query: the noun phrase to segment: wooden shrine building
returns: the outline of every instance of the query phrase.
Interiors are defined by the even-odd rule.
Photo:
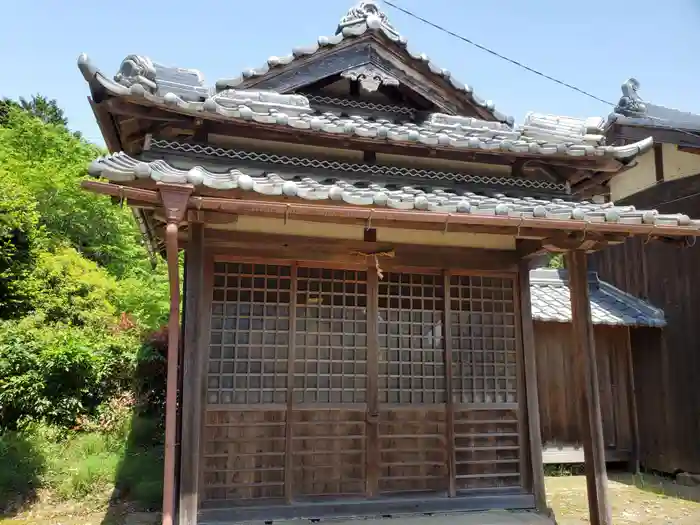
[[[650,138],[622,146],[606,146],[600,117],[587,120],[532,114],[519,126],[422,54],[413,52],[374,2],[364,1],[348,11],[334,34],[209,88],[197,70],[164,67],[143,56],[128,55],[113,79],[102,73],[82,54],[78,65],[89,86],[91,104],[111,154],[92,163],[86,189],[129,201],[153,246],[164,246],[171,278],[163,522],[183,524],[308,517],[499,509],[546,511],[541,450],[528,260],[550,250],[565,252],[570,278],[575,387],[579,392],[592,524],[610,523],[597,378],[587,282],[586,254],[634,236],[682,240],[700,234],[700,224],[683,215],[579,200],[578,194],[598,187],[629,167],[654,144]],[[178,260],[179,249],[186,253],[181,333]]]

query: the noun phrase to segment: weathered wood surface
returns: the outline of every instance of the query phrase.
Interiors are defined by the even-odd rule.
[[[191,223],[188,230],[190,239],[186,256],[184,310],[183,319],[184,327],[182,377],[181,387],[182,391],[182,406],[187,408],[181,411],[181,419],[179,495],[180,499],[179,512],[179,525],[195,525],[198,507],[199,455],[202,423],[202,389],[205,372],[203,355],[206,349],[201,345],[202,333],[203,296],[205,289],[204,233],[202,224]]]
[[[633,239],[624,245],[612,248],[591,256],[591,268],[597,270],[601,278],[631,294],[645,298],[665,312],[667,325],[663,330],[639,329],[632,331],[631,338],[637,410],[639,420],[640,462],[644,467],[668,473],[679,471],[700,472],[700,448],[697,443],[700,426],[700,390],[697,385],[700,375],[700,326],[698,319],[700,303],[700,245],[682,248],[662,243],[644,243],[644,239]],[[651,205],[663,214],[670,210],[696,217],[700,204],[698,176],[666,183],[653,192],[645,192],[639,198],[643,205]],[[636,197],[627,200],[632,204],[638,205]],[[662,204],[666,199],[675,201]]]
[[[611,525],[612,521],[607,488],[607,476],[604,453],[603,426],[601,416],[599,388],[593,329],[590,308],[586,252],[575,250],[565,254],[565,262],[570,278],[573,344],[574,352],[572,357],[575,373],[575,387],[580,397],[580,410],[581,436],[583,441],[589,512],[591,525]]]
[[[580,393],[575,390],[576,371],[573,364],[574,351],[572,343],[573,329],[571,323],[555,323],[535,322],[535,334],[542,443],[545,450],[552,451],[547,456],[546,462],[554,462],[560,456],[554,453],[559,448],[571,449],[582,446],[582,431],[580,421]],[[631,371],[628,360],[628,327],[594,326],[595,348],[598,371],[598,386],[600,394],[604,441],[607,457],[632,459],[634,450],[633,415],[630,411],[632,392],[629,375]],[[572,462],[568,456],[566,462]]]
[[[520,317],[522,368],[519,374],[524,375],[525,389],[524,393],[526,405],[523,409],[527,415],[527,422],[531,476],[531,489],[535,497],[537,508],[541,513],[547,509],[541,442],[540,403],[538,385],[537,352],[537,345],[532,318],[530,287],[530,272],[528,260],[524,260],[520,263],[518,275],[518,293]]]
[[[206,419],[203,430],[201,505],[205,509],[218,504],[259,507],[275,502],[295,506],[305,501],[332,497],[337,504],[367,496],[381,497],[420,493],[445,498],[487,489],[503,495],[523,492],[521,455],[523,447],[519,410],[526,397],[518,392],[515,287],[514,275],[449,275],[442,272],[415,273],[383,272],[381,281],[374,266],[351,270],[243,262],[218,262],[214,273],[207,385]],[[445,336],[451,334],[451,359],[445,362]],[[523,502],[509,495],[501,504],[520,506]],[[451,388],[447,388],[448,368],[453,375]],[[453,503],[451,509],[467,503]]]

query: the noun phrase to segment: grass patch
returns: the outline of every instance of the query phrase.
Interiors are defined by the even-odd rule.
[[[157,420],[141,416],[133,416],[129,411],[119,417],[110,416],[109,424],[105,426],[98,421],[87,425],[85,429],[67,431],[44,425],[31,425],[23,430],[0,435],[0,515],[13,515],[37,500],[38,494],[54,503],[73,501],[103,503],[114,491],[113,498],[134,503],[136,508],[146,510],[158,508],[162,498],[162,471],[163,451],[160,426]]]

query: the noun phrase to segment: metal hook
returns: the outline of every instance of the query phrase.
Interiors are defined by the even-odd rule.
[[[120,196],[119,204],[120,208],[123,208],[124,206],[125,201],[124,188],[123,186],[119,186],[119,198]]]
[[[649,243],[652,237],[653,228],[648,234],[647,238],[645,239],[644,244],[645,245]]]
[[[524,217],[521,215],[519,224],[518,224],[516,232],[516,239],[520,237],[521,228],[524,221]]]
[[[444,225],[444,229],[442,233],[445,234],[447,234],[449,221],[451,217],[451,213],[447,213],[446,218]]]
[[[291,204],[290,206],[289,202],[286,206],[284,216],[284,225],[287,225],[290,208]]]
[[[367,231],[371,229],[371,222],[373,211],[373,209],[370,209],[369,212],[368,219],[367,217],[365,229]]]
[[[685,243],[688,248],[694,247],[697,241],[697,237],[693,236],[691,237],[692,241],[692,244],[690,240],[689,241],[687,236],[686,238],[686,242]]]

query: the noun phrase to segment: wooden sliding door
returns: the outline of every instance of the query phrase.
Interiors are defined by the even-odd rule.
[[[521,457],[514,278],[451,275],[440,272],[412,273],[388,272],[379,279],[375,269],[337,269],[306,266],[223,262],[215,264],[203,442],[201,497],[203,504],[220,502],[242,505],[300,502],[328,498],[384,497],[414,492],[448,497],[463,491],[521,487]]]

